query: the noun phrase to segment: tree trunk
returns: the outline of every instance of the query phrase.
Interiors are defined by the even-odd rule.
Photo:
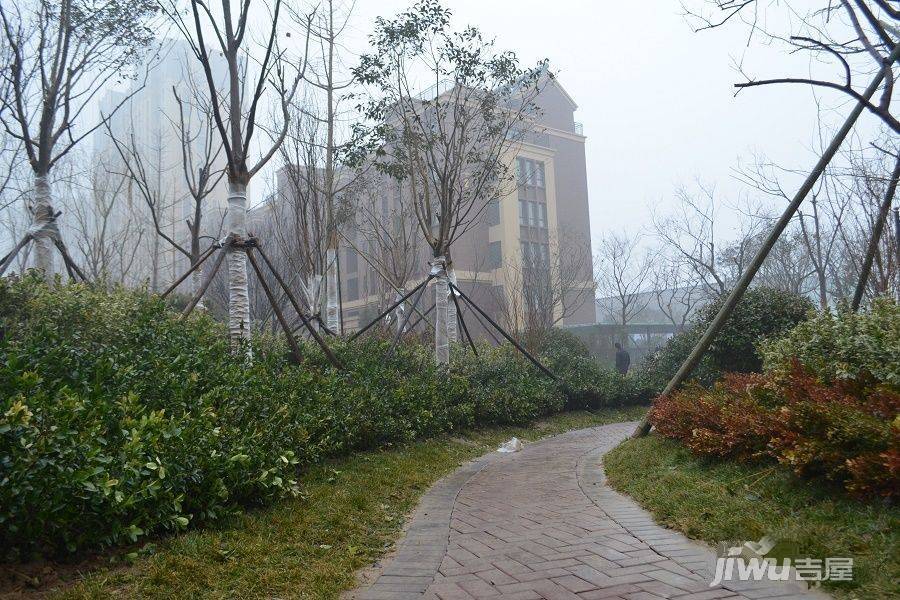
[[[458,324],[458,319],[456,303],[451,300],[448,301],[447,330],[448,343],[455,343],[459,341]],[[456,275],[451,261],[448,268],[448,281],[456,285],[457,283]],[[456,293],[448,289],[448,299],[450,294]]]
[[[448,314],[449,279],[445,267],[444,257],[436,257],[432,262],[432,273],[436,273],[435,284],[435,355],[436,365],[449,365]]]
[[[203,265],[194,270],[191,275],[191,297],[195,296],[199,291],[202,285],[203,277]],[[197,303],[196,308],[202,310],[206,309],[202,296]]]
[[[329,330],[339,335],[342,333],[341,331],[339,315],[338,280],[336,249],[329,247],[326,251],[326,261],[327,265],[326,280],[326,324]]]
[[[229,326],[229,336],[232,343],[236,347],[242,340],[250,339],[250,310],[246,259],[246,255],[243,249],[229,248],[228,253]],[[228,182],[228,195],[229,233],[235,241],[244,241],[246,237],[246,184],[235,182]]]
[[[406,308],[405,302],[402,302],[393,310],[398,334],[400,334],[403,326],[404,319]],[[396,290],[394,301],[395,303],[401,300],[406,294],[405,288],[401,287]]]
[[[50,187],[46,175],[39,175],[35,174],[34,181],[33,199],[29,206],[32,220],[31,229],[33,233],[35,249],[35,267],[42,272],[47,283],[53,283],[55,274],[55,250],[54,238],[58,238],[58,230],[54,220],[54,212]]]

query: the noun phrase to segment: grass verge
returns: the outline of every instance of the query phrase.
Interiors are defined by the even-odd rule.
[[[405,517],[432,483],[466,461],[495,449],[497,445],[513,436],[529,441],[574,429],[640,418],[645,409],[640,407],[592,412],[579,411],[560,414],[526,427],[509,427],[472,430],[401,447],[361,453],[313,467],[301,477],[302,496],[248,513],[216,527],[201,529],[143,546],[126,566],[114,564],[95,569],[61,590],[42,590],[41,595],[69,599],[100,598],[337,598],[341,591],[355,586],[354,571],[371,564],[389,549],[401,529]]]
[[[897,587],[900,576],[900,510],[880,504],[861,503],[848,498],[839,491],[795,478],[790,472],[777,466],[714,462],[693,456],[685,447],[674,441],[653,435],[627,441],[605,456],[604,462],[606,474],[613,487],[630,496],[652,513],[658,522],[694,538],[713,544],[725,540],[757,540],[764,535],[795,542],[803,554],[813,557],[854,557],[854,582],[824,586],[838,598],[878,599],[900,597]]]

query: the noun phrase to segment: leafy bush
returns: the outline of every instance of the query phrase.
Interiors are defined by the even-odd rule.
[[[860,496],[875,494],[889,496],[896,493],[896,482],[900,472],[900,395],[883,387],[865,388],[856,383],[825,386],[797,365],[787,376],[777,379],[768,375],[728,375],[710,390],[694,385],[668,396],[658,399],[651,411],[650,418],[660,434],[681,441],[696,454],[742,460],[765,458],[774,459],[788,466],[798,475],[823,478],[842,485],[852,494]]]
[[[881,383],[900,392],[900,305],[888,298],[880,298],[875,300],[867,311],[854,312],[843,306],[837,313],[823,312],[796,327],[783,337],[766,341],[761,347],[767,372],[784,375],[791,371],[795,360],[823,383],[831,383],[857,381],[864,384]]]
[[[896,483],[900,474],[900,394],[881,387],[863,388],[858,381],[825,386],[798,367],[785,380],[783,390],[787,402],[778,415],[784,422],[784,432],[772,441],[775,457],[801,475],[818,476],[846,485],[848,491],[860,496],[871,494],[896,494]]]
[[[540,352],[543,355],[580,357],[587,358],[591,357],[590,350],[584,341],[569,331],[555,328],[551,330],[543,337]]]
[[[477,359],[458,347],[450,369],[435,367],[431,347],[404,343],[387,359],[388,341],[370,338],[332,344],[347,370],[333,371],[315,346],[303,345],[304,365],[290,365],[283,344],[268,337],[252,341],[253,360],[230,352],[223,328],[203,313],[182,321],[159,299],[142,292],[123,290],[108,292],[80,285],[48,287],[36,278],[0,280],[0,546],[13,553],[61,553],[116,544],[200,524],[288,494],[298,494],[297,469],[328,456],[408,441],[477,424],[519,424],[573,406],[595,407],[634,403],[638,397],[620,376],[603,372],[562,335],[543,358],[572,386],[559,385],[539,372],[512,348],[481,346]]]
[[[673,394],[659,398],[651,411],[651,418],[658,432],[664,436],[680,440],[694,452],[703,455],[744,460],[759,458],[767,454],[771,438],[780,433],[780,422],[777,411],[770,410],[772,392],[766,379],[757,374],[728,374],[710,390],[694,383]]]
[[[220,517],[240,503],[263,501],[287,493],[295,493],[296,450],[307,444],[304,428],[288,426],[296,420],[296,407],[265,396],[245,393],[271,365],[264,352],[252,367],[231,356],[218,327],[203,317],[183,322],[172,318],[161,301],[139,293],[101,293],[79,285],[50,289],[28,278],[18,284],[0,284],[0,312],[3,316],[4,339],[0,345],[0,462],[0,543],[5,547],[68,549],[133,540],[151,531],[178,530],[195,521]]]
[[[783,334],[807,318],[814,308],[811,302],[803,296],[770,288],[759,287],[748,289],[694,372],[693,378],[704,385],[710,385],[725,372],[753,373],[761,371],[763,361],[756,347],[766,339]],[[679,368],[723,305],[725,300],[724,296],[697,311],[688,329],[672,337],[660,351],[648,356],[642,367],[652,389],[659,393]]]

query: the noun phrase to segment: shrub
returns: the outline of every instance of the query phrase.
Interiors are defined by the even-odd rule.
[[[758,458],[765,455],[772,437],[779,431],[780,423],[776,411],[771,410],[773,403],[773,394],[768,382],[764,377],[754,374],[729,374],[708,390],[695,383],[675,393],[658,399],[651,411],[651,419],[660,434],[680,440],[697,454],[744,460]]]
[[[811,302],[803,296],[770,288],[759,287],[748,289],[694,372],[692,377],[704,385],[710,385],[725,372],[751,373],[761,371],[763,361],[756,347],[766,339],[783,334],[807,318],[814,308]],[[651,387],[659,394],[684,361],[725,302],[724,296],[698,310],[688,329],[672,337],[660,351],[649,356],[642,366],[647,375]]]
[[[501,424],[520,423],[561,411],[565,404],[565,397],[555,382],[539,371],[524,357],[509,346],[492,347],[482,346],[477,357],[464,353],[458,357],[457,365],[453,370],[459,370],[469,382],[469,395],[473,404],[475,421],[480,423]]]
[[[895,493],[900,464],[900,395],[883,387],[865,388],[858,383],[825,386],[797,365],[786,377],[777,378],[767,375],[728,375],[709,391],[696,384],[658,400],[649,414],[660,435],[680,440],[696,454],[742,460],[765,458],[774,459],[788,466],[798,475],[823,478],[842,485],[851,493],[858,496],[874,494],[889,496]]]
[[[651,394],[646,381],[639,372],[627,377],[613,370],[600,366],[590,353],[586,345],[572,333],[560,330],[553,330],[545,339],[541,356],[547,367],[560,378],[560,390],[566,397],[568,409],[594,409],[606,407],[618,407],[649,403]]]
[[[332,340],[333,348],[348,369],[333,371],[315,345],[303,344],[304,365],[289,364],[283,343],[264,336],[251,341],[253,361],[230,351],[223,328],[203,313],[181,320],[163,301],[144,292],[119,289],[109,292],[81,285],[47,286],[35,277],[0,280],[0,545],[9,553],[61,553],[113,545],[214,520],[242,509],[298,492],[297,470],[324,457],[413,440],[478,424],[519,424],[561,410],[567,403],[593,407],[625,403],[630,390],[622,379],[611,379],[562,335],[546,357],[563,377],[579,384],[583,400],[569,401],[569,389],[547,378],[510,347],[481,347],[477,358],[457,347],[451,368],[436,368],[431,348],[413,343],[401,345],[387,358],[388,341],[368,337],[352,343]]]
[[[882,383],[900,392],[900,305],[889,298],[878,298],[867,311],[855,312],[844,306],[835,313],[826,311],[799,325],[783,337],[766,341],[761,346],[767,372],[783,376],[792,371],[794,359],[824,384],[855,381],[865,384]]]
[[[590,351],[585,342],[569,331],[561,329],[555,328],[549,331],[544,337],[539,351],[542,355],[555,356],[564,356],[590,358],[591,356]]]
[[[133,540],[149,532],[182,529],[192,522],[215,518],[232,511],[237,504],[262,501],[295,491],[296,450],[307,445],[304,428],[288,426],[296,419],[296,408],[268,396],[245,393],[271,366],[264,352],[252,367],[230,356],[220,329],[202,316],[185,322],[172,318],[161,301],[140,293],[102,293],[79,285],[51,289],[30,278],[16,284],[0,283],[0,307],[5,335],[0,348],[0,461],[0,543],[6,548],[69,550]]]
[[[783,392],[787,401],[778,414],[784,425],[783,433],[772,440],[774,454],[779,461],[789,466],[799,475],[819,476],[845,485],[849,491],[857,495],[895,493],[900,457],[900,394],[882,387],[864,388],[858,381],[825,386],[797,365],[784,381]]]

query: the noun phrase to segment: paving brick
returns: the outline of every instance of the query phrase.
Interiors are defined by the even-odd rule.
[[[660,598],[708,600],[753,600],[803,594],[803,598],[822,598],[822,594],[804,594],[799,589],[766,582],[739,582],[710,590],[712,551],[655,523],[649,513],[606,485],[601,462],[603,454],[628,436],[634,424],[625,423],[575,431],[525,446],[521,452],[505,455],[493,453],[465,465],[438,483],[423,497],[396,555],[373,585],[350,596],[360,600],[405,600],[412,597],[433,600],[654,600]]]

